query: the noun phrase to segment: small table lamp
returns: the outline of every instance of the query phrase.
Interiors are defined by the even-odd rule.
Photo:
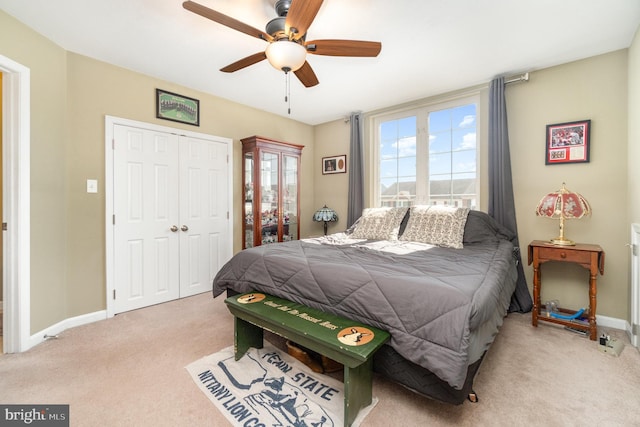
[[[560,236],[550,240],[552,244],[559,245],[575,245],[575,242],[564,237],[564,219],[578,219],[591,214],[591,208],[588,202],[582,195],[572,192],[565,187],[564,182],[561,189],[546,195],[540,200],[536,209],[536,215],[553,219],[560,219]]]
[[[324,205],[324,207],[316,211],[313,216],[313,221],[320,222],[320,221],[324,222],[324,235],[327,235],[327,230],[328,222],[333,222],[338,221],[338,216],[336,212],[332,209]]]

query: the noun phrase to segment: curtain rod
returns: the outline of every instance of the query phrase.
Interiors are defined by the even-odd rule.
[[[514,83],[518,82],[525,81],[525,82],[529,80],[529,73],[528,72],[516,77],[512,77],[504,81],[506,82],[503,83],[507,84]]]
[[[523,82],[528,82],[529,80],[529,72],[526,72],[518,76],[514,76],[509,78],[505,80],[504,84],[508,84],[520,82],[525,81]],[[344,116],[343,119],[344,123],[349,123],[350,121],[350,116]]]

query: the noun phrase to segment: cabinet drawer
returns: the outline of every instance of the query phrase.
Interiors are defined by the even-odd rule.
[[[564,261],[582,264],[590,264],[591,260],[591,252],[564,248],[538,247],[538,257],[539,261]]]

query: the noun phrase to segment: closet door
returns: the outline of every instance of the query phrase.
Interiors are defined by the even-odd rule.
[[[228,215],[229,210],[227,193],[229,176],[228,171],[227,145],[219,142],[191,137],[180,136],[180,225],[180,298],[211,290],[213,278],[224,262],[231,257],[229,242],[231,238]]]
[[[114,242],[113,246],[114,274],[114,314],[193,295],[211,290],[213,277],[232,254],[232,240],[229,215],[229,170],[228,157],[229,145],[225,142],[123,125],[114,125]]]
[[[114,132],[114,276],[115,281],[114,304],[114,314],[179,298],[179,228],[179,207],[177,202],[179,187],[178,139],[176,135],[133,127],[115,125]]]

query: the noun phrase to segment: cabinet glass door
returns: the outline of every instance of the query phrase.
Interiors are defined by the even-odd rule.
[[[298,210],[298,184],[297,180],[298,172],[298,157],[283,155],[283,225],[283,241],[297,240],[298,220],[297,214]]]
[[[262,244],[274,243],[278,242],[278,199],[278,190],[279,174],[278,155],[273,153],[263,152],[261,156],[260,166],[261,194],[261,211],[262,230],[261,234],[262,238]]]
[[[244,188],[244,221],[243,228],[245,244],[245,248],[249,248],[254,246],[254,233],[253,235],[254,211],[253,207],[254,199],[254,185],[253,178],[254,168],[253,153],[247,152],[244,156],[244,169],[245,173],[244,180],[245,185]]]

